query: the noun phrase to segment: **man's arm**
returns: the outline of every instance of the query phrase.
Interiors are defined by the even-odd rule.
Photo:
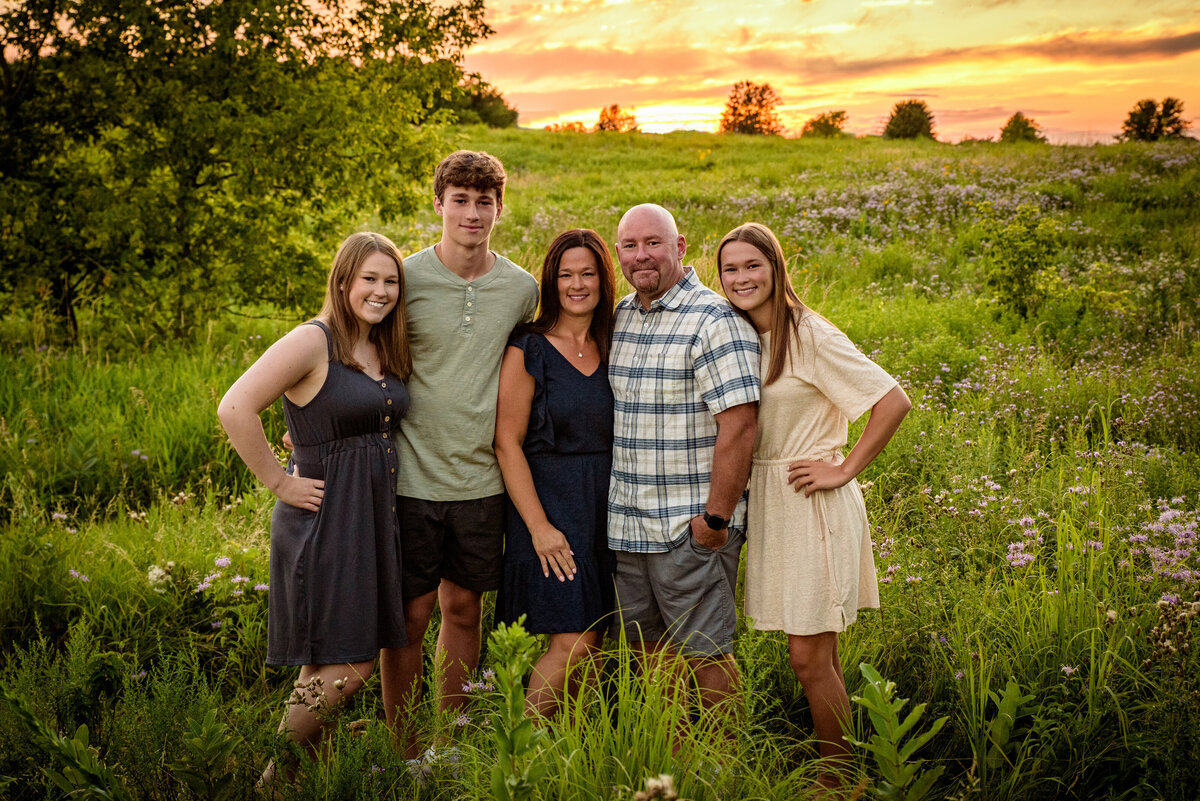
[[[745,403],[728,408],[714,416],[718,429],[714,452],[709,496],[705,507],[707,513],[730,519],[748,483],[757,425],[758,403]],[[700,545],[714,549],[723,546],[728,537],[728,527],[717,532],[709,528],[701,514],[691,520],[692,535]]]

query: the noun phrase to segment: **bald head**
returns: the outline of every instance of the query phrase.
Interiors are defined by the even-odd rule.
[[[678,236],[678,231],[676,221],[669,211],[660,205],[649,203],[632,206],[622,217],[618,225],[618,240],[620,239],[622,230],[626,227],[627,221],[634,222],[642,220],[650,221],[665,230],[672,236]]]
[[[622,272],[634,289],[643,306],[648,308],[651,303],[680,281],[684,275],[682,260],[686,250],[685,238],[679,234],[674,217],[664,208],[655,204],[641,204],[628,210],[619,221],[617,249]]]

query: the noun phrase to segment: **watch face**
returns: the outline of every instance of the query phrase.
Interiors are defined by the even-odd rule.
[[[728,521],[724,518],[717,515],[705,513],[704,516],[705,522],[708,527],[714,530],[722,530],[728,525]]]

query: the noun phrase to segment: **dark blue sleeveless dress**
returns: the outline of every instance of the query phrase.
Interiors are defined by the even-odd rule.
[[[604,363],[591,376],[585,376],[541,334],[519,333],[508,342],[524,351],[525,370],[535,379],[535,390],[523,448],[537,493],[550,523],[563,532],[573,550],[577,573],[574,580],[560,582],[553,572],[545,578],[528,530],[512,502],[508,502],[503,582],[497,598],[496,621],[514,622],[525,613],[525,629],[533,633],[578,632],[608,627],[613,609],[613,555],[607,546],[607,504],[613,429],[613,398]]]
[[[399,647],[407,644],[401,590],[401,556],[398,521],[395,509],[395,474],[397,462],[393,438],[410,401],[403,381],[389,375],[378,381],[333,359],[330,333],[324,324],[314,321],[325,332],[330,355],[327,378],[315,397],[303,407],[283,398],[285,418],[295,448],[287,472],[325,481],[323,502],[316,513],[276,501],[271,523],[270,573],[267,663],[276,665],[335,664],[373,660],[381,647]]]

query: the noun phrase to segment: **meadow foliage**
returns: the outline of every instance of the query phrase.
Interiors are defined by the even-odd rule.
[[[849,781],[867,797],[1190,799],[1200,784],[1200,661],[1195,644],[1200,582],[1200,150],[1187,140],[1074,147],[949,146],[935,142],[726,136],[692,133],[595,137],[479,127],[441,129],[440,150],[468,147],[498,154],[512,177],[493,247],[535,270],[549,241],[565,227],[585,226],[612,237],[623,209],[649,199],[675,212],[699,277],[717,287],[712,255],[723,233],[750,219],[779,232],[799,294],[899,380],[915,405],[891,444],[861,478],[873,530],[883,609],[865,612],[839,642],[849,693],[860,698],[849,735],[862,744]],[[512,797],[571,799],[631,798],[669,791],[689,799],[803,799],[819,771],[807,702],[789,667],[785,638],[740,627],[741,720],[729,739],[718,736],[664,669],[641,673],[629,648],[609,643],[597,664],[580,666],[580,695],[544,727],[525,727],[518,711],[534,640],[513,628],[492,637],[466,711],[443,717],[426,701],[415,713],[423,735],[455,740],[461,758],[408,769],[383,725],[376,677],[340,713],[328,760],[310,763],[274,732],[294,674],[264,665],[271,497],[241,466],[220,432],[214,411],[220,395],[269,343],[305,317],[287,307],[240,305],[243,316],[210,315],[189,340],[118,344],[103,312],[80,309],[78,344],[64,348],[32,303],[0,320],[0,655],[6,714],[0,714],[0,794],[23,801],[76,790],[142,799],[246,797],[268,759],[291,760],[300,778],[282,798],[492,798],[502,785]],[[439,220],[428,208],[403,217],[373,216],[362,222],[412,252],[437,238]],[[278,443],[284,425],[278,405],[263,415],[269,440]],[[294,306],[315,313],[320,290],[301,285]]]

